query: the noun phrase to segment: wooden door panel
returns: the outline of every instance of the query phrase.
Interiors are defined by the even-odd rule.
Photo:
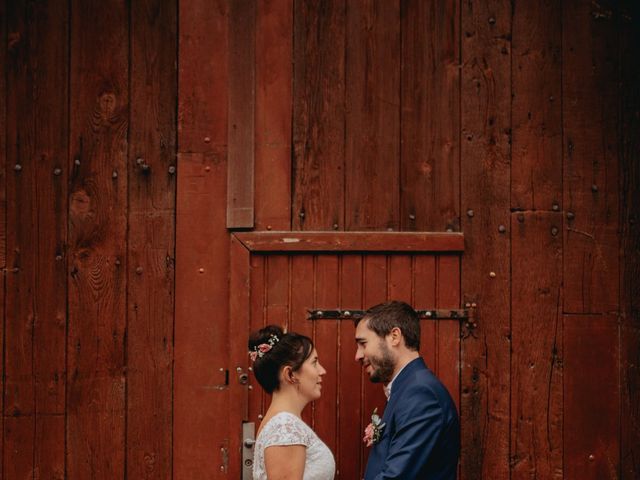
[[[425,234],[393,236],[367,233],[360,244],[350,232],[330,238],[326,233],[318,235],[291,232],[286,235],[234,234],[231,280],[233,301],[231,314],[233,343],[242,344],[243,348],[232,348],[232,367],[244,371],[250,367],[246,353],[246,343],[249,333],[268,324],[275,324],[313,338],[322,364],[327,370],[323,383],[323,397],[306,408],[302,416],[336,455],[337,478],[350,479],[362,477],[368,453],[361,440],[363,431],[375,407],[382,414],[386,401],[381,386],[371,383],[364,377],[360,365],[355,361],[354,322],[349,319],[309,319],[309,310],[363,310],[375,304],[391,299],[403,300],[422,310],[460,308],[460,239],[435,236],[434,251],[424,247]],[[460,392],[460,320],[427,320],[421,321],[421,353],[430,368],[442,379],[458,405]],[[248,386],[230,385],[231,400],[230,435],[234,435],[242,421],[252,421],[258,427],[271,398],[263,392],[251,373]],[[239,439],[230,441],[230,478],[236,478],[240,464]],[[335,244],[344,246],[342,252]]]

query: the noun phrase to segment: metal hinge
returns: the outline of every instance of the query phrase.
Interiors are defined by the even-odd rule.
[[[366,311],[362,310],[348,309],[317,309],[313,310],[308,310],[308,320],[318,320],[327,319],[331,320],[350,319],[359,319],[364,317]],[[429,309],[427,310],[416,310],[420,319],[435,320],[449,319],[454,320],[465,320],[470,317],[468,309]]]

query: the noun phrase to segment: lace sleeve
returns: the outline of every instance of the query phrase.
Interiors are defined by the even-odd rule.
[[[274,417],[269,423],[264,433],[264,448],[272,446],[302,445],[306,447],[310,446],[311,440],[310,436],[302,420],[292,415],[286,414],[281,414]]]

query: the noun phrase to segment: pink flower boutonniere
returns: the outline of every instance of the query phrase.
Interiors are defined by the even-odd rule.
[[[386,424],[385,424],[377,413],[377,408],[375,408],[371,416],[371,422],[365,429],[364,433],[363,442],[365,442],[367,447],[371,446],[379,441],[383,430]]]

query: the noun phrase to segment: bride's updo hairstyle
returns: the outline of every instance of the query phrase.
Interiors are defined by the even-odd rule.
[[[279,373],[283,367],[290,366],[294,372],[300,369],[312,352],[314,348],[313,342],[309,337],[291,332],[285,334],[281,327],[274,325],[270,325],[250,334],[248,344],[250,357],[254,359],[253,370],[256,378],[264,390],[270,394],[279,389]]]

